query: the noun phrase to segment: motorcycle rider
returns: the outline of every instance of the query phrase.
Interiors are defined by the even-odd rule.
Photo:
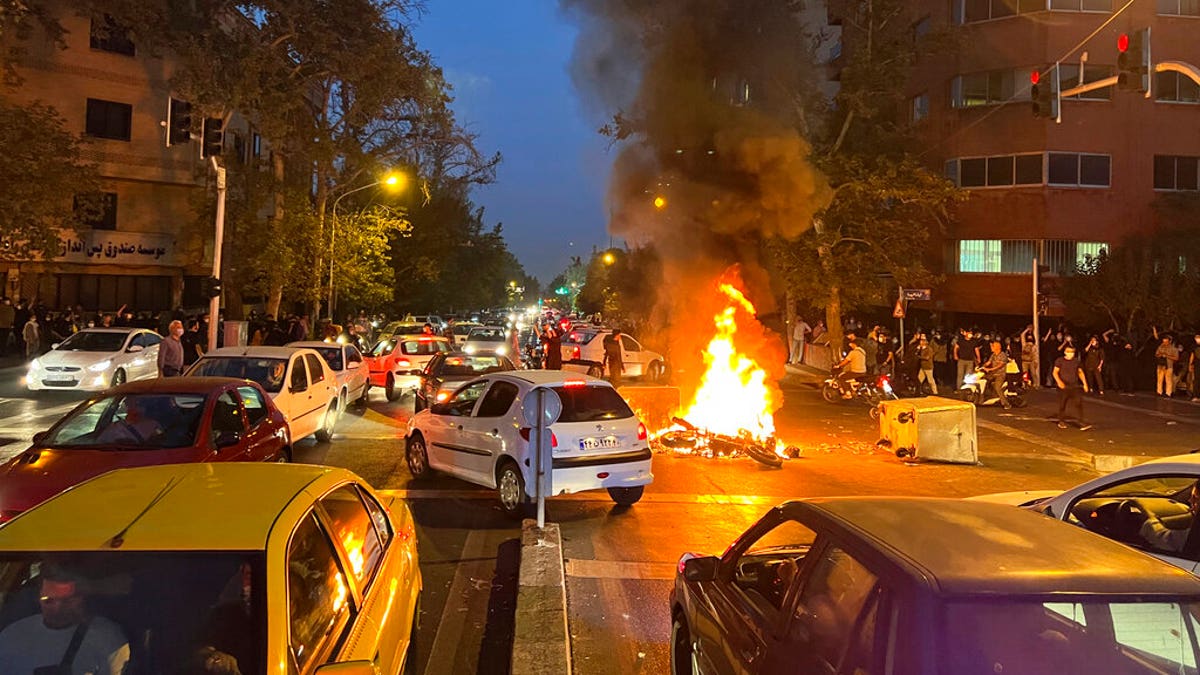
[[[849,332],[846,336],[850,347],[845,357],[834,366],[840,370],[836,378],[843,391],[843,398],[849,399],[853,397],[853,393],[848,384],[851,380],[861,380],[867,377],[867,354],[859,344],[855,333]]]
[[[982,369],[986,378],[998,397],[1004,409],[1011,409],[1011,405],[1008,401],[1004,389],[1006,374],[1006,367],[1010,357],[1002,350],[1001,340],[993,339],[990,344],[990,355],[983,365]]]

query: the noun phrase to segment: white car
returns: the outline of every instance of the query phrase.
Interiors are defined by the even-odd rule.
[[[578,327],[570,330],[563,336],[561,345],[563,365],[563,370],[583,372],[595,377],[602,377],[604,373],[604,339],[613,333],[611,328]],[[639,378],[648,382],[662,382],[667,374],[665,358],[659,353],[644,349],[638,341],[629,335],[622,333],[620,337],[625,378]]]
[[[453,328],[454,343],[456,347],[461,349],[465,344],[472,329],[481,326],[476,322],[456,322]]]
[[[75,333],[43,355],[36,358],[31,362],[25,381],[30,392],[44,389],[98,391],[130,381],[157,377],[157,363],[159,344],[163,338],[153,331],[139,328],[88,328]]]
[[[406,436],[406,460],[413,478],[424,478],[434,471],[444,472],[469,482],[498,490],[501,507],[509,515],[521,515],[535,496],[536,459],[529,426],[524,421],[522,397],[539,386],[554,390],[564,402],[560,418],[552,427],[552,495],[606,489],[614,502],[625,507],[639,501],[653,477],[646,429],[615,389],[605,380],[555,371],[513,371],[491,374],[464,383],[446,400],[418,413],[409,420]]]
[[[1026,491],[983,495],[970,499],[1012,505],[1032,509],[1051,517],[1078,525],[1103,536],[1135,547],[1196,574],[1200,574],[1200,522],[1196,522],[1190,505],[1192,488],[1200,481],[1200,454],[1187,454],[1157,459],[1097,478],[1065,491]],[[1174,539],[1180,546],[1167,546],[1164,541],[1146,539],[1142,535],[1142,526],[1149,511],[1170,529],[1181,531]]]
[[[508,356],[510,349],[508,335],[508,330],[500,326],[479,326],[471,329],[461,347],[463,352],[469,355],[494,353],[500,356]]]
[[[320,354],[333,372],[337,382],[339,397],[339,410],[344,412],[351,402],[362,405],[367,403],[370,384],[368,371],[361,352],[355,345],[332,342],[312,341],[299,341],[286,344],[287,347],[312,349]]]
[[[290,437],[295,441],[314,434],[321,443],[331,441],[340,412],[338,383],[334,373],[324,359],[314,350],[270,346],[221,347],[201,357],[187,372],[188,376],[230,377],[255,381],[264,388],[287,419]]]

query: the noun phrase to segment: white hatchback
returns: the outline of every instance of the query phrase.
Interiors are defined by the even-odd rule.
[[[554,390],[564,402],[559,420],[551,426],[552,460],[551,493],[558,495],[605,488],[615,503],[626,506],[636,503],[653,479],[647,431],[617,391],[605,380],[557,371],[514,371],[490,374],[465,383],[445,402],[436,404],[410,418],[406,435],[406,460],[413,478],[422,478],[437,470],[482,486],[497,489],[504,512],[520,516],[535,496],[536,457],[530,442],[531,430],[524,420],[521,401],[531,390],[542,387]]]
[[[25,381],[29,391],[48,389],[98,391],[130,381],[158,377],[157,358],[161,336],[151,330],[138,328],[97,328],[80,330],[31,362]]]
[[[471,329],[461,347],[463,352],[470,355],[479,354],[496,354],[500,356],[509,356],[510,348],[507,329],[501,326],[477,326]]]
[[[350,403],[363,405],[367,403],[370,385],[368,369],[364,362],[363,355],[355,345],[318,341],[298,341],[289,343],[285,347],[312,349],[320,354],[333,371],[339,391],[339,409],[344,412]]]
[[[211,351],[196,362],[186,374],[193,376],[230,377],[254,381],[263,387],[287,419],[290,437],[294,442],[313,434],[321,442],[331,441],[339,414],[339,390],[336,378],[326,361],[314,350],[309,349],[273,346],[251,346],[247,347],[225,347]]]

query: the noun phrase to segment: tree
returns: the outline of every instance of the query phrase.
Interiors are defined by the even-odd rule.
[[[43,256],[52,257],[60,253],[60,229],[72,230],[84,221],[96,218],[103,209],[97,194],[100,188],[96,168],[81,159],[82,140],[66,130],[63,119],[52,107],[39,103],[21,106],[0,96],[0,144],[5,150],[0,156],[0,183],[5,187],[0,193],[0,256],[10,259],[29,259]],[[79,199],[72,200],[72,195],[82,195]]]

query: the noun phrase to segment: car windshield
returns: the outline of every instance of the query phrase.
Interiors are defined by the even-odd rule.
[[[1187,502],[1186,492],[1197,482],[1198,476],[1154,476],[1123,482],[1104,488],[1093,493],[1092,497],[1128,498],[1139,497],[1157,497],[1174,498],[1180,501]],[[1182,495],[1183,499],[1177,499]]]
[[[81,667],[87,652],[118,653],[111,672],[140,673],[148,675],[213,672],[202,667],[205,662],[237,660],[237,670],[223,671],[257,675],[266,674],[265,567],[261,552],[197,552],[89,551],[62,553],[0,553],[0,655],[6,662],[4,672],[44,672],[40,665],[59,663],[66,641],[30,640],[45,622],[55,621],[72,627],[85,610],[91,617],[86,636],[88,647],[79,652],[75,667]]]
[[[1077,599],[1056,596],[1052,598],[963,600],[947,602],[943,608],[940,629],[934,632],[942,642],[937,650],[941,675],[991,675],[998,672],[1055,675],[1110,673],[1195,673],[1200,649],[1196,641],[1200,626],[1200,604],[1195,598],[1138,602],[1103,601],[1090,596]]]
[[[476,327],[472,325],[460,325],[462,324],[454,326],[453,331],[454,335],[468,335]]]
[[[591,331],[571,331],[563,338],[563,343],[587,345],[599,334]]]
[[[435,375],[443,379],[452,378],[470,378],[489,373],[513,370],[511,363],[505,359],[494,356],[449,356],[441,363]]]
[[[552,387],[562,401],[562,412],[559,418],[560,423],[582,422],[628,418],[633,416],[633,412],[621,396],[611,386],[601,385],[573,385]]]
[[[395,346],[396,341],[391,339],[385,339],[376,343],[368,353],[369,356],[383,356],[391,353]]]
[[[502,328],[476,328],[469,333],[467,340],[471,342],[503,342],[506,338],[506,331]]]
[[[155,449],[189,447],[193,445],[203,416],[205,396],[201,394],[153,394],[111,395],[86,403],[69,414],[53,428],[43,442],[46,446],[60,448],[85,448],[90,449],[106,447]]]
[[[447,340],[421,339],[415,340],[406,340],[401,343],[401,353],[405,355],[416,355],[420,356],[429,355],[433,355],[453,351]]]
[[[282,390],[287,363],[287,359],[277,358],[247,357],[205,357],[196,363],[187,375],[194,376],[229,377],[250,380],[259,383],[268,393],[277,393]]]
[[[323,358],[328,364],[333,371],[340,371],[344,369],[343,358],[343,350],[340,345],[336,347],[318,347],[314,348]]]
[[[121,350],[128,336],[128,333],[116,332],[81,331],[69,337],[60,344],[56,349],[62,351],[110,352],[117,352]]]

